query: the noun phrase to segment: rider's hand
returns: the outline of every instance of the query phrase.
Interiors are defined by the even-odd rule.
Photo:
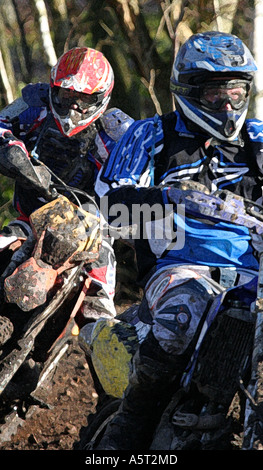
[[[50,200],[54,198],[54,196],[51,184],[51,176],[47,168],[39,164],[33,164],[30,156],[23,142],[17,139],[9,130],[4,130],[0,136],[0,172],[5,175],[16,180],[20,184],[25,187],[31,187],[36,190],[46,199]]]
[[[0,134],[0,149],[6,149],[4,150],[10,149],[8,150],[15,149],[13,150],[19,149],[23,154],[24,158],[26,158],[30,161],[30,157],[25,145],[24,142],[18,139],[14,136],[10,130],[3,130]],[[6,166],[11,168],[13,165],[9,164],[12,163],[8,161]],[[11,154],[15,152],[10,152]]]
[[[36,188],[47,200],[51,200],[57,197],[57,193],[56,189],[52,186],[51,178],[51,174],[45,166],[34,166],[34,169],[37,175],[39,184],[35,186],[37,187]]]

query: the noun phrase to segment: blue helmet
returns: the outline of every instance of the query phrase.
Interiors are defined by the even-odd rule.
[[[171,79],[171,90],[174,95],[177,107],[184,115],[210,135],[222,140],[231,141],[236,139],[245,120],[249,102],[249,95],[254,73],[257,69],[255,62],[249,50],[239,38],[230,34],[212,31],[193,35],[181,47],[174,61]]]

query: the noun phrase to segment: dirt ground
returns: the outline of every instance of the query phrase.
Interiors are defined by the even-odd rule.
[[[53,380],[48,397],[49,408],[39,408],[18,427],[17,431],[9,441],[0,444],[0,450],[73,450],[74,443],[78,441],[81,427],[87,425],[88,414],[96,412],[97,395],[93,387],[93,381],[83,352],[78,343],[78,339],[74,337],[69,356],[65,354],[59,362]],[[136,286],[137,273],[134,262],[134,253],[132,249],[117,245],[116,253],[118,261],[116,295],[115,300],[117,313],[120,313],[141,298],[141,289]]]
[[[63,451],[72,450],[74,455],[77,451],[74,448],[74,443],[78,442],[81,428],[87,426],[88,416],[96,411],[97,395],[94,389],[91,375],[85,358],[85,354],[80,347],[76,338],[74,338],[69,355],[65,354],[60,361],[53,377],[53,382],[48,397],[49,409],[45,408],[40,409],[39,407],[24,421],[22,426],[19,426],[15,434],[7,442],[0,444],[0,450],[4,451],[33,451],[37,450],[54,451]],[[238,433],[235,437],[234,449],[240,450],[240,437]],[[68,453],[63,452],[62,458],[66,457],[66,462],[68,459]],[[17,453],[13,453],[11,457],[17,460]],[[44,454],[44,460],[49,458],[48,452]],[[78,460],[79,456],[77,454],[73,461]],[[34,453],[33,458],[39,455]],[[72,452],[69,458],[72,459]],[[20,458],[21,452],[20,452],[18,458]],[[58,454],[61,459],[61,453]],[[22,457],[25,458],[23,453]]]
[[[81,427],[87,425],[87,418],[88,414],[93,412],[96,405],[97,396],[93,388],[93,384],[83,351],[79,347],[78,342],[74,340],[71,352],[67,358],[66,354],[61,360],[56,371],[53,379],[54,381],[49,398],[50,409],[41,408],[35,411],[30,418],[27,418],[23,425],[19,427],[15,436],[8,442],[1,444],[0,450],[72,450],[74,442],[78,440],[79,432]]]

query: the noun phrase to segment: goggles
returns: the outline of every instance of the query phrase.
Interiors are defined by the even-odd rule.
[[[205,85],[200,84],[199,86],[176,82],[175,80],[171,79],[171,91],[180,96],[190,97],[193,98],[198,102],[207,108],[216,111],[220,111],[226,103],[230,103],[234,110],[239,110],[246,104],[249,94],[250,88],[250,84],[249,80],[242,79],[210,80],[204,83]]]
[[[91,95],[84,93],[79,92],[70,89],[58,87],[54,87],[52,91],[53,91],[53,102],[63,110],[67,111],[74,105],[78,106],[76,110],[84,113],[88,111],[90,106],[96,106],[102,102],[103,98],[103,93],[91,94]]]
[[[250,88],[248,82],[241,80],[229,80],[227,81],[212,81],[207,83],[204,87],[200,87],[200,102],[205,106],[210,109],[215,110],[219,110],[223,109],[228,102],[234,110],[238,110],[242,108],[246,103],[249,93]]]

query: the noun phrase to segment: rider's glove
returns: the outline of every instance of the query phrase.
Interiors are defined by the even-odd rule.
[[[52,198],[51,185],[51,176],[49,172],[45,167],[37,165],[38,166],[34,166],[24,143],[16,138],[9,130],[4,130],[0,136],[0,172],[4,175],[14,179],[20,184],[28,188],[30,186],[46,198],[50,199]]]
[[[14,164],[14,160],[18,158],[18,164],[21,157],[19,159],[19,154],[23,155],[21,159],[26,159],[30,160],[30,158],[24,142],[18,139],[14,136],[10,130],[2,130],[0,134],[0,166],[1,172],[7,176],[12,177],[10,178],[16,177],[17,173],[17,164]]]

